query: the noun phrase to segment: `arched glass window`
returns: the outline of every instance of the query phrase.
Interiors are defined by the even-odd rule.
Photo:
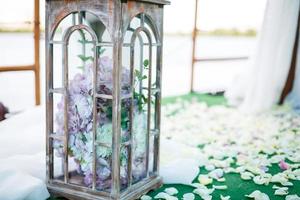
[[[125,185],[122,185],[122,188],[129,186],[149,177],[156,174],[157,170],[157,159],[158,155],[154,151],[158,145],[158,138],[159,130],[158,115],[160,111],[158,107],[160,94],[160,82],[158,73],[160,73],[160,63],[157,63],[157,52],[161,45],[157,40],[158,36],[155,31],[154,26],[151,22],[150,17],[143,13],[141,13],[132,18],[124,35],[122,55],[122,71],[126,78],[130,80],[131,84],[130,90],[132,95],[130,100],[123,100],[122,105],[122,109],[127,117],[128,115],[128,131],[129,135],[127,136],[131,142],[132,145],[128,149],[128,164],[124,167],[123,171],[128,171],[128,180]]]
[[[50,167],[53,168],[53,173],[49,175],[56,181],[99,190],[102,191],[107,191],[111,189],[112,139],[112,99],[113,81],[112,44],[109,34],[104,25],[94,14],[82,11],[72,13],[65,17],[59,24],[53,33],[50,43],[50,54],[52,73],[50,76],[50,84],[49,88],[50,96],[50,108],[52,108],[50,120],[50,129],[51,131],[49,143],[50,157]]]

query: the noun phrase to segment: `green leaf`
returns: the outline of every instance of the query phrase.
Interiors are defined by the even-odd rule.
[[[85,57],[87,56],[82,55],[78,55],[79,58],[84,62],[85,62],[89,60],[93,60],[93,57],[91,56]]]
[[[99,50],[99,54],[102,55],[104,53],[106,49],[100,47]]]
[[[142,75],[140,71],[136,69],[135,70],[135,75],[139,81],[140,80],[142,79]]]
[[[76,68],[83,70],[84,70],[84,66],[79,66]]]
[[[147,76],[145,74],[142,78],[142,80],[147,79]]]
[[[143,63],[145,69],[148,69],[149,64],[149,60],[147,59],[145,59]]]
[[[87,41],[89,40],[81,39],[83,40],[78,40],[79,43],[83,44],[92,43],[92,41]]]

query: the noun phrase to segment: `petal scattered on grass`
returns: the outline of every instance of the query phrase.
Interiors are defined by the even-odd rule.
[[[207,175],[199,175],[198,180],[200,184],[207,185],[211,184],[213,181],[214,180]]]
[[[168,188],[166,188],[165,191],[166,193],[172,196],[178,194],[178,190],[176,188],[172,187]]]
[[[192,193],[187,193],[183,195],[183,200],[194,200],[195,199],[195,195]]]
[[[281,196],[289,194],[288,193],[288,188],[286,187],[281,187],[283,188],[276,189],[274,193],[276,195]]]
[[[151,197],[147,195],[144,195],[139,199],[144,200],[152,200],[152,197]]]
[[[287,162],[286,164],[286,162],[282,160],[282,161],[279,162],[279,166],[281,170],[285,170],[289,169],[289,166]]]
[[[267,194],[263,193],[258,190],[255,190],[255,191],[248,195],[244,195],[247,197],[252,198],[255,200],[270,200],[270,199]]]
[[[213,188],[217,190],[226,190],[228,188],[227,185],[213,185]]]
[[[230,200],[232,198],[230,196],[226,196],[220,195],[220,199],[223,200]]]
[[[300,197],[297,195],[287,195],[285,199],[286,200],[300,200]]]
[[[245,171],[247,172],[242,172],[241,175],[241,179],[246,180],[251,180],[255,175],[250,172]]]

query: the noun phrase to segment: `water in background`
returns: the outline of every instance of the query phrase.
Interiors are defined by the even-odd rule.
[[[191,57],[192,45],[191,37],[185,36],[170,36],[166,35],[164,39],[163,76],[163,96],[170,96],[184,94],[189,92],[190,82]],[[0,73],[0,101],[9,107],[11,111],[17,111],[34,105],[34,76],[32,72],[7,72],[5,73]],[[247,65],[247,61],[227,61],[225,62],[205,62],[196,64],[195,83],[195,87],[197,91],[204,92],[215,92],[225,90],[231,83],[235,75]],[[256,42],[256,38],[246,37],[234,37],[226,36],[222,37],[208,36],[203,36],[198,38],[197,57],[205,57],[248,56],[252,53]],[[33,60],[33,35],[29,33],[16,33],[14,34],[0,33],[0,65],[11,65],[32,64]],[[44,93],[45,83],[45,57],[44,38],[41,41],[41,60],[42,94]],[[42,99],[44,100],[44,94]]]

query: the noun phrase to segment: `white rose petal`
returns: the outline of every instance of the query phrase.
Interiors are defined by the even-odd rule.
[[[226,180],[224,177],[222,178],[217,179],[218,182],[225,182]]]
[[[288,181],[284,182],[282,182],[280,183],[284,186],[293,186],[293,183]]]
[[[166,193],[172,196],[178,194],[178,190],[176,188],[172,187],[168,188],[166,188],[165,191]]]
[[[228,188],[227,185],[213,185],[213,188],[219,190],[226,190]]]
[[[153,198],[158,199],[165,199],[165,200],[169,199],[170,195],[164,192],[161,192],[159,193]]]
[[[274,185],[273,184],[272,189],[277,189],[282,188],[276,185]]]
[[[270,200],[267,194],[261,192],[257,190],[256,190],[249,195],[245,195],[245,196],[250,198],[254,198],[254,200]]]
[[[297,195],[287,195],[285,199],[286,200],[300,200],[300,197]]]
[[[276,192],[273,194],[281,196],[283,195],[287,195],[288,193],[288,188],[284,187],[285,188],[280,188],[274,191]]]
[[[231,197],[229,196],[225,196],[225,197],[221,195],[220,194],[220,199],[223,200],[230,200]]]
[[[224,173],[222,169],[216,169],[210,172],[209,173],[208,175],[212,178],[217,180],[218,179],[222,178]]]
[[[215,166],[211,164],[207,164],[209,165],[205,165],[205,169],[208,171],[211,171],[215,169]]]
[[[265,184],[267,180],[263,177],[259,176],[255,176],[253,179],[254,183],[258,185],[260,185]]]
[[[183,195],[183,200],[194,200],[195,199],[195,195],[192,193],[187,193]]]
[[[151,197],[147,195],[144,195],[139,199],[144,200],[152,200],[152,197]]]
[[[194,190],[193,193],[197,194],[201,197],[203,198],[203,196],[207,196],[211,194],[213,194],[211,193],[215,190],[214,189],[202,188],[198,188]]]
[[[255,175],[250,172],[242,172],[241,174],[241,178],[244,180],[251,180]]]
[[[199,175],[198,180],[200,183],[200,184],[207,185],[211,184],[213,180],[212,181],[212,177],[211,179],[208,175]]]

